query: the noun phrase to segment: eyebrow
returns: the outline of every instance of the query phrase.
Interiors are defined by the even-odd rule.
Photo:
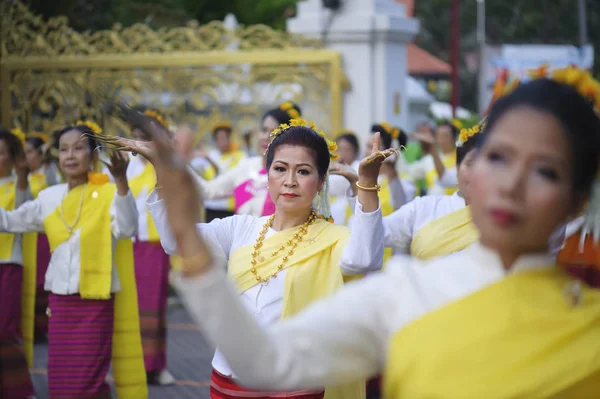
[[[315,168],[310,164],[306,163],[295,164],[299,167],[302,166],[306,166],[311,168]],[[290,165],[286,162],[279,160],[275,160],[274,163],[278,163],[283,164],[287,166],[289,166]]]

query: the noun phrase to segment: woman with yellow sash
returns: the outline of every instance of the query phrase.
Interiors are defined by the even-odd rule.
[[[46,232],[52,253],[45,279],[45,289],[50,292],[48,312],[49,319],[48,378],[50,399],[102,399],[112,397],[106,379],[111,361],[118,399],[143,399],[148,396],[142,356],[132,255],[131,238],[136,234],[138,225],[135,201],[130,192],[126,176],[127,161],[119,152],[112,155],[108,167],[115,180],[115,184],[108,183],[108,176],[90,172],[97,170],[97,138],[101,131],[95,123],[83,122],[73,126],[68,126],[57,133],[54,141],[57,146],[59,166],[67,182],[43,189],[34,200],[25,203],[15,210],[0,207],[0,231],[17,233],[34,232]]]
[[[385,398],[480,398],[497,399],[520,398],[596,398],[600,382],[600,292],[570,278],[547,254],[550,235],[571,216],[578,214],[589,198],[600,160],[600,120],[589,102],[599,105],[598,93],[588,89],[589,74],[583,72],[563,81],[577,84],[577,88],[548,79],[536,79],[497,101],[490,110],[486,132],[473,164],[469,189],[473,221],[480,233],[480,241],[463,252],[426,262],[392,259],[385,272],[354,283],[290,319],[267,328],[254,321],[208,249],[210,244],[197,232],[190,216],[199,194],[188,183],[192,176],[174,160],[171,148],[160,143],[157,168],[163,176],[167,216],[186,266],[178,285],[186,306],[208,339],[219,347],[241,383],[264,389],[302,389],[354,381],[384,371]]]
[[[351,187],[351,183],[345,178],[341,176],[335,176],[331,175],[329,183],[329,192],[330,196],[332,217],[335,223],[341,225],[347,225],[352,212],[349,208],[347,197],[348,191]],[[357,174],[360,161],[359,157],[360,151],[358,138],[352,131],[347,131],[337,137],[336,141],[339,157],[337,162],[342,165],[348,168],[355,174]],[[333,163],[330,167],[330,172],[335,172],[337,164]]]
[[[452,173],[446,177],[446,171],[450,171],[454,169],[457,163],[457,157],[455,143],[459,133],[457,128],[450,122],[445,122],[438,125],[433,136],[431,132],[423,131],[419,132],[414,135],[414,139],[420,142],[425,155],[419,160],[407,165],[408,174],[415,180],[419,180],[424,179],[427,192],[427,195],[451,195],[459,188],[451,185],[452,179]]]
[[[26,276],[34,271],[35,264],[25,264],[24,259],[23,236],[19,234],[10,234],[2,233],[0,237],[0,398],[27,399],[34,394],[27,363],[32,361],[32,341],[33,301],[25,300],[30,295],[32,300],[35,283]],[[0,207],[9,210],[15,209],[25,202],[29,194],[27,180],[28,169],[23,150],[25,135],[17,129],[12,132],[0,129]]]
[[[45,159],[46,155],[46,151],[49,144],[49,138],[44,133],[31,133],[27,136],[25,146],[25,151],[28,167],[30,171],[28,178],[30,192],[33,199],[37,198],[40,191],[50,186],[58,183],[60,179],[54,163]],[[48,240],[44,233],[33,233],[36,237],[37,245],[35,251],[36,265],[35,319],[34,326],[34,337],[37,342],[44,342],[47,340],[48,326],[48,318],[46,314],[46,310],[48,305],[48,292],[44,290],[44,281],[50,258],[50,250]]]
[[[138,235],[134,238],[133,247],[136,285],[137,287],[141,337],[144,354],[144,360],[148,383],[164,386],[175,384],[175,379],[167,369],[166,353],[167,345],[167,322],[166,318],[169,289],[169,279],[170,259],[161,246],[158,233],[146,205],[146,199],[157,183],[154,169],[151,163],[141,156],[132,156],[127,167],[127,178],[132,195],[135,199],[138,215]],[[166,119],[155,110],[145,110],[144,114],[154,119],[156,123],[160,123],[164,128],[168,128]],[[138,126],[132,126],[132,137],[138,140],[148,140],[148,138]]]
[[[273,131],[266,162],[268,171],[269,193],[276,207],[274,215],[266,217],[239,215],[205,224],[194,225],[192,234],[196,235],[196,229],[210,243],[212,253],[235,282],[239,301],[252,312],[258,323],[268,325],[295,315],[312,302],[331,295],[342,286],[345,278],[380,269],[383,252],[382,239],[381,213],[378,207],[377,180],[380,164],[393,150],[379,152],[377,139],[371,157],[361,162],[358,186],[364,188],[359,193],[357,212],[364,213],[368,222],[351,231],[324,220],[327,216],[326,175],[336,146],[303,120],[293,119],[289,125],[285,124]],[[334,387],[325,383],[321,386],[283,392],[268,392],[245,388],[237,384],[235,375],[218,349],[212,364],[211,399],[238,398],[275,398],[282,397],[307,399],[322,398],[325,386],[325,398],[350,399],[364,398],[364,382],[353,381]],[[164,207],[161,171],[157,167],[158,191],[149,195],[148,204],[167,252],[175,250],[175,238],[170,233]],[[162,161],[156,158],[146,146],[116,137],[112,142],[125,146],[128,150],[141,153],[160,165]],[[148,125],[149,130],[162,146],[169,140],[164,131],[157,130],[157,125]],[[197,208],[201,200],[197,196],[196,203],[189,205]],[[179,180],[180,184],[190,184],[191,180]],[[255,368],[262,368],[263,364],[253,362]],[[179,246],[176,251],[186,251]]]

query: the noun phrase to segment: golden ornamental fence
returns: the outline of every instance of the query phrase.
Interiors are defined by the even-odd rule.
[[[141,23],[126,28],[116,25],[110,30],[80,33],[70,28],[65,17],[52,18],[46,21],[34,14],[20,1],[1,1],[0,104],[1,124],[6,127],[19,127],[26,131],[52,131],[80,118],[93,118],[108,131],[128,134],[128,128],[104,110],[103,104],[106,100],[121,101],[160,109],[176,123],[187,123],[202,137],[215,120],[230,120],[238,132],[256,127],[263,111],[290,99],[303,107],[303,114],[333,133],[341,129],[343,72],[339,53],[323,49],[320,42],[259,25],[229,29],[219,20],[201,26],[193,22],[184,27],[153,29]]]

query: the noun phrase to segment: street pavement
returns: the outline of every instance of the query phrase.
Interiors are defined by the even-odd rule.
[[[168,317],[168,341],[167,356],[168,368],[177,380],[176,386],[166,387],[149,386],[149,399],[209,399],[209,392],[211,368],[210,364],[213,354],[213,349],[205,342],[197,328],[185,311],[179,304],[169,306]],[[47,384],[47,345],[36,345],[34,367],[32,374],[37,399],[48,399]],[[112,382],[110,376],[108,382]],[[116,398],[114,392],[112,398]]]

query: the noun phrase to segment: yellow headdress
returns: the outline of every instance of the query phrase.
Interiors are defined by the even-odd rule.
[[[156,111],[150,110],[146,110],[145,112],[144,110],[144,115],[148,116],[154,119],[159,123],[165,128],[168,129],[168,123],[166,119]]]
[[[462,128],[463,130],[463,123],[458,119],[455,118],[450,121],[451,125],[455,127],[456,129],[460,131]]]
[[[99,125],[94,122],[89,120],[84,120],[86,121],[78,121],[75,126],[84,126],[86,127],[96,135],[101,135],[102,133],[102,129]]]
[[[290,101],[289,101],[282,103],[279,108],[280,110],[285,112],[289,115],[290,119],[299,119],[300,117],[300,113],[294,108],[294,104]]]
[[[48,144],[49,140],[48,134],[47,136],[46,134],[39,132],[34,132],[29,134],[29,136],[33,138],[37,138],[41,140],[43,143],[44,144]]]
[[[487,122],[487,118],[484,118],[480,123],[470,128],[461,128],[458,138],[456,142],[456,147],[462,147],[469,139],[477,134],[482,133],[485,129],[485,127]]]
[[[12,135],[14,135],[19,141],[24,148],[25,145],[26,137],[22,130],[18,128],[15,128],[10,131]]]
[[[214,132],[221,129],[226,129],[231,130],[232,128],[231,123],[227,121],[217,121],[212,127],[212,131]]]
[[[379,124],[385,131],[385,133],[389,134],[392,138],[393,139],[398,139],[400,135],[400,129],[399,129],[384,121]]]
[[[336,152],[338,148],[337,144],[333,141],[328,140],[325,135],[324,131],[318,131],[314,122],[311,121],[310,123],[305,120],[301,119],[292,119],[289,124],[280,124],[278,128],[274,129],[270,134],[271,140],[267,149],[267,153],[271,143],[279,136],[285,132],[292,127],[297,126],[303,126],[308,127],[312,130],[319,135],[324,138],[327,144],[330,156],[330,160],[337,160],[339,156]]]

